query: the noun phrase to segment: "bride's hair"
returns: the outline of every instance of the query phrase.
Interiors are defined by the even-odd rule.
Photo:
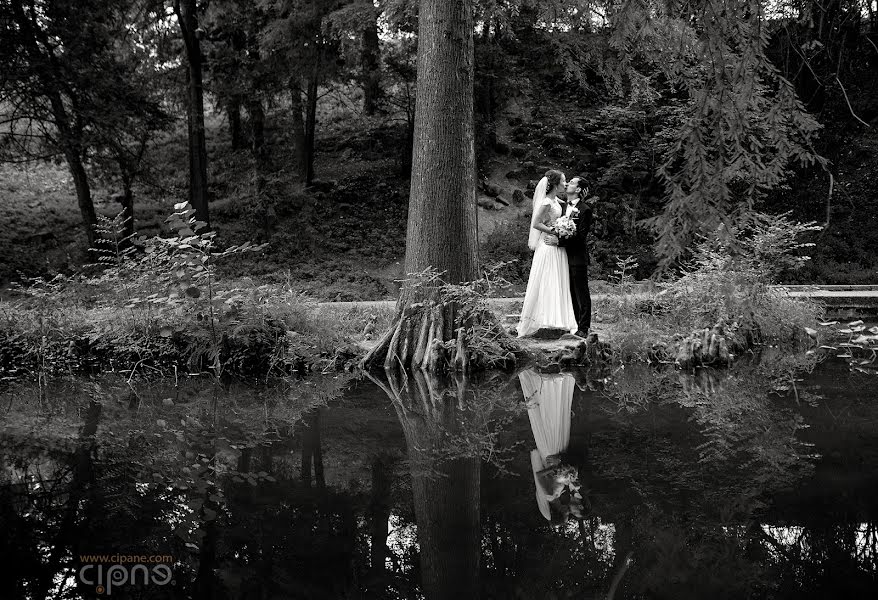
[[[553,190],[555,190],[560,183],[563,176],[563,172],[553,169],[548,171],[544,174],[548,181],[547,193]]]

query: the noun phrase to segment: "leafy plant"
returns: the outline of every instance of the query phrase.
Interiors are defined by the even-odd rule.
[[[802,340],[806,329],[814,324],[823,312],[815,302],[790,298],[785,292],[768,286],[783,269],[799,267],[810,258],[799,251],[814,245],[799,241],[800,235],[820,228],[811,223],[802,224],[789,220],[788,215],[772,216],[759,214],[748,231],[733,234],[736,238],[747,241],[743,246],[729,245],[727,236],[719,232],[712,237],[703,237],[694,250],[693,260],[684,267],[682,276],[664,285],[663,300],[674,322],[689,324],[691,328],[711,327],[717,323],[746,323],[758,330],[765,339],[779,340]]]

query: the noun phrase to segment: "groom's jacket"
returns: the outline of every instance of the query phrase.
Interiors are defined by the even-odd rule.
[[[587,246],[587,237],[591,227],[593,219],[593,208],[580,200],[576,205],[576,210],[572,210],[573,205],[565,201],[561,201],[562,214],[569,215],[576,224],[577,228],[575,234],[570,238],[559,240],[559,246],[563,247],[567,250],[568,262],[571,265],[589,265],[589,254]]]

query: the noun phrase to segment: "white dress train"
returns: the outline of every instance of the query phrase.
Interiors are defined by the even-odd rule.
[[[558,495],[545,488],[538,474],[548,467],[547,458],[566,451],[569,445],[572,403],[575,384],[574,376],[568,373],[541,375],[533,370],[529,369],[518,374],[526,404],[536,447],[530,454],[532,470],[534,476],[536,500],[541,513],[547,520],[551,520],[550,506],[549,502]]]
[[[530,335],[542,328],[567,330],[571,333],[575,333],[578,327],[573,308],[570,284],[567,254],[564,248],[548,245],[544,243],[545,234],[541,233],[536,243],[523,306],[517,329],[518,338]],[[552,222],[561,216],[562,210],[558,200],[545,198],[540,205],[550,205],[549,217],[546,222]]]

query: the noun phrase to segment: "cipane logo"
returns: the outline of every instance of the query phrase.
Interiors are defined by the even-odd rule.
[[[96,593],[111,596],[114,590],[127,585],[154,585],[161,586],[172,583],[173,577],[171,566],[175,560],[169,555],[117,555],[80,555],[81,566],[78,572],[79,579],[83,584],[94,586]]]

